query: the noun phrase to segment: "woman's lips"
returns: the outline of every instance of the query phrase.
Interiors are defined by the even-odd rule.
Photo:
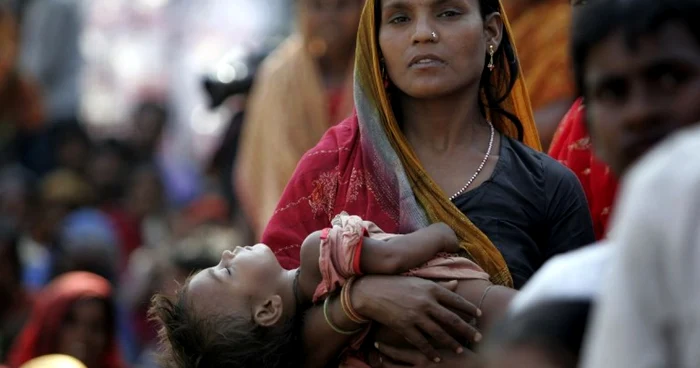
[[[428,68],[440,66],[444,65],[445,61],[439,57],[435,55],[431,54],[421,54],[412,58],[409,64],[409,68]]]

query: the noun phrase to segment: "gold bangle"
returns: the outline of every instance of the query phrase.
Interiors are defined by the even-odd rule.
[[[330,302],[330,297],[329,297],[325,299],[323,307],[323,312],[326,323],[336,332],[343,335],[353,335],[363,330],[361,329],[363,328],[356,329],[358,330],[348,331],[344,330],[336,326],[331,320],[329,316],[328,310],[329,300]]]
[[[358,324],[365,324],[370,322],[370,320],[364,318],[357,313],[353,307],[350,300],[350,291],[353,284],[355,280],[355,277],[351,277],[345,284],[342,288],[340,298],[341,302],[341,306],[346,316],[352,321]]]

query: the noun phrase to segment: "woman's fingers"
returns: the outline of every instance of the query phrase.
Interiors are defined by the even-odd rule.
[[[481,312],[477,306],[469,302],[461,296],[448,289],[443,287],[440,287],[435,289],[436,294],[435,295],[438,302],[442,305],[446,307],[474,317],[481,317]]]
[[[458,341],[453,337],[451,336],[432,319],[418,321],[418,327],[422,330],[424,334],[431,337],[440,344],[441,347],[449,349],[457,353],[462,353],[464,349],[463,344]]]
[[[404,337],[408,343],[412,345],[421,352],[432,361],[438,362],[441,360],[439,355],[437,351],[430,343],[422,333],[415,329],[412,329],[404,333]],[[447,335],[443,330],[443,334]]]
[[[406,349],[401,349],[385,344],[381,344],[377,342],[374,345],[377,350],[383,355],[382,359],[382,363],[386,360],[385,357],[390,359],[392,361],[412,366],[418,365],[422,362],[427,362],[426,358],[419,352],[412,348]]]
[[[431,315],[439,326],[445,326],[450,328],[450,330],[454,332],[456,336],[463,338],[465,342],[468,341],[479,342],[482,337],[480,332],[457,314],[446,308],[440,306],[431,312]],[[447,347],[452,347],[453,351],[457,351],[453,344],[445,346]],[[443,334],[447,334],[443,329]],[[436,336],[432,337],[437,340]],[[459,347],[463,346],[461,343]]]

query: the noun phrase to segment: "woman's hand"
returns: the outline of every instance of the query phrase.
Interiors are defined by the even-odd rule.
[[[360,314],[393,330],[402,336],[432,361],[437,362],[441,360],[436,348],[432,346],[427,337],[432,338],[446,348],[450,349],[458,354],[464,351],[463,342],[481,340],[481,334],[466,321],[481,316],[481,310],[454,292],[457,285],[456,281],[440,284],[419,278],[400,276],[367,276],[358,280],[352,290],[351,303]]]
[[[409,367],[432,368],[430,367],[451,368],[467,368],[480,366],[477,355],[470,350],[466,349],[463,353],[459,354],[452,353],[444,354],[441,362],[436,363],[426,358],[424,354],[414,349],[408,348],[398,348],[385,344],[375,343],[376,351],[370,354],[370,365],[374,368],[388,368]]]

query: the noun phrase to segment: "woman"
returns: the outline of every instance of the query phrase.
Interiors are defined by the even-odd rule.
[[[366,1],[360,25],[356,63],[355,90],[356,114],[330,130],[318,145],[303,158],[264,234],[263,241],[275,250],[282,265],[291,268],[299,265],[299,245],[309,233],[327,227],[332,216],[344,210],[376,223],[386,232],[404,233],[437,221],[446,222],[457,232],[466,254],[489,273],[493,282],[519,288],[545,260],[554,255],[592,242],[594,237],[584,195],[575,176],[561,165],[536,150],[539,144],[505,16],[497,0],[406,1]],[[434,300],[407,281],[394,277],[394,283],[383,282],[393,300],[378,294],[380,307],[403,304],[404,299],[418,297]],[[315,340],[329,350],[334,344],[325,336],[306,339],[309,347]],[[427,342],[418,335],[410,339],[424,351]],[[324,354],[310,350],[310,357],[317,358]]]
[[[314,146],[329,127],[348,116],[352,109],[352,79],[351,73],[358,22],[363,0],[297,0],[295,4],[299,21],[299,30],[282,43],[264,62],[256,78],[246,110],[246,116],[240,139],[241,144],[235,170],[235,187],[243,209],[253,228],[256,239],[260,237],[299,161],[305,152]]]
[[[66,354],[79,359],[89,368],[119,368],[123,367],[114,335],[114,313],[111,303],[112,291],[108,281],[96,275],[83,272],[72,272],[57,278],[37,295],[34,309],[31,316],[11,351],[9,362],[10,368],[16,368],[34,358],[49,354]]]
[[[558,163],[536,150],[539,144],[522,79],[518,75],[517,59],[498,0],[457,0],[428,4],[445,15],[431,16],[428,7],[411,2],[386,1],[367,1],[361,22],[356,69],[356,114],[328,132],[317,146],[303,158],[264,234],[263,241],[276,251],[283,265],[290,268],[298,265],[299,245],[309,233],[326,227],[333,215],[345,210],[374,222],[387,232],[407,232],[436,221],[449,223],[461,237],[466,252],[499,283],[519,288],[544,261],[554,255],[593,242],[593,233],[584,195],[574,175]]]

